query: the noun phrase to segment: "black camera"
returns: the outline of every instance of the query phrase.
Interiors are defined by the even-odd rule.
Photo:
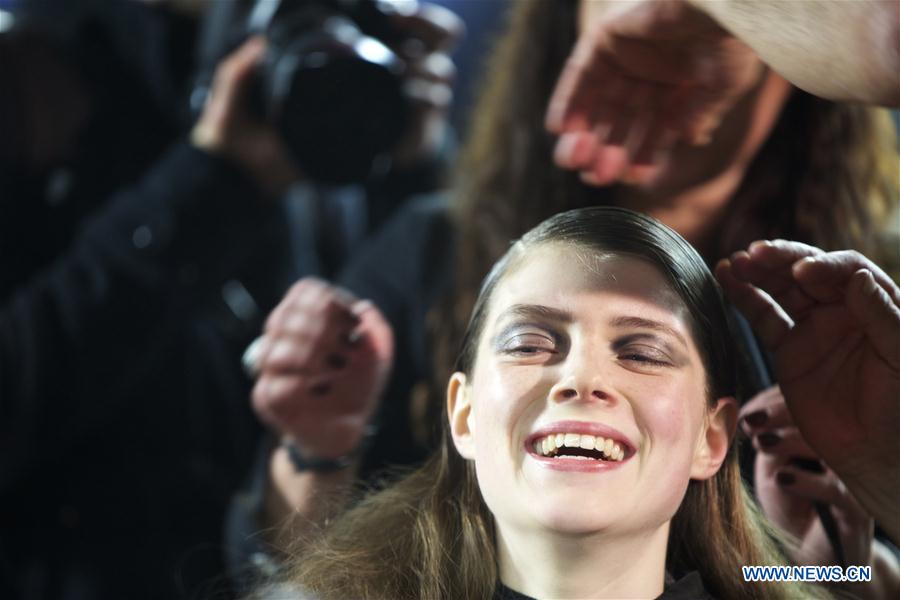
[[[375,0],[249,0],[213,3],[203,25],[200,50],[201,68],[192,97],[192,107],[199,113],[211,84],[215,67],[222,57],[250,35],[263,34],[268,38],[268,49],[258,74],[253,96],[254,110],[276,127],[299,167],[314,180],[329,183],[360,182],[371,176],[374,166],[394,148],[406,129],[409,107],[402,88],[406,62],[391,49],[408,38],[393,25],[392,15],[415,8],[415,2]]]

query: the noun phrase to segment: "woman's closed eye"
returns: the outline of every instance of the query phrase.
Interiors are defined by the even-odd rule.
[[[515,356],[532,356],[544,354],[555,354],[557,350],[555,340],[551,337],[545,334],[535,333],[519,333],[511,336],[504,340],[500,350],[505,354]]]
[[[645,345],[632,345],[634,344],[616,350],[619,360],[643,367],[661,367],[672,366],[674,363],[667,353],[656,347]]]

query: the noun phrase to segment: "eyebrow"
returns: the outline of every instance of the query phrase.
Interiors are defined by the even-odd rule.
[[[677,331],[671,327],[661,322],[634,316],[620,316],[610,320],[610,326],[618,328],[636,328],[647,329],[666,334],[673,337],[686,347],[688,346],[686,339]]]
[[[571,313],[567,311],[542,305],[528,304],[514,304],[502,312],[497,319],[497,323],[506,318],[517,317],[547,320],[551,320],[564,323],[571,323],[574,319]]]

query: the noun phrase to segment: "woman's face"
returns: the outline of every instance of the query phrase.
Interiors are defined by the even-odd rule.
[[[571,534],[598,531],[623,532],[657,529],[671,518],[682,501],[689,479],[711,477],[724,459],[733,423],[719,427],[725,400],[710,414],[707,399],[705,370],[689,329],[687,310],[656,269],[642,260],[628,257],[600,258],[559,245],[547,245],[528,251],[528,256],[503,277],[493,295],[470,381],[461,374],[454,375],[448,393],[451,427],[457,448],[465,458],[474,459],[481,493],[501,527],[542,528]]]

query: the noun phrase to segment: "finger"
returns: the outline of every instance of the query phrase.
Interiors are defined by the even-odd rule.
[[[900,289],[881,268],[863,255],[854,251],[834,251],[836,252],[822,253],[797,261],[793,268],[793,274],[795,278],[811,296],[824,302],[842,300],[844,288],[855,274],[862,269],[869,271],[879,286],[883,288],[895,305],[900,306]]]
[[[790,466],[784,466],[776,472],[776,481],[780,488],[793,496],[815,502],[820,502],[832,505],[842,510],[852,513],[857,513],[861,512],[858,504],[849,493],[844,485],[832,472],[828,471],[822,474],[816,474]]]
[[[742,406],[739,415],[742,430],[749,435],[769,430],[793,425],[793,420],[785,402],[779,386],[775,385],[756,395]]]
[[[454,48],[465,34],[465,24],[457,14],[445,7],[430,3],[401,3],[382,3],[386,9],[396,9],[391,19],[397,28],[412,38],[420,40],[423,45],[423,54],[438,51],[448,52]],[[406,6],[410,7],[412,11],[405,11]],[[416,53],[407,49],[411,54]]]
[[[896,371],[900,369],[900,309],[890,297],[885,289],[875,278],[875,274],[867,269],[861,269],[852,276],[847,288],[847,307],[858,322],[866,336],[879,356]]]
[[[566,131],[588,131],[594,128],[595,123],[591,117],[596,107],[604,103],[601,94],[608,93],[609,87],[621,78],[614,66],[605,60],[602,50],[598,50],[606,38],[604,33],[600,32],[596,35],[581,35],[565,64],[550,99],[545,119],[545,127],[552,133],[560,134]]]
[[[233,113],[244,99],[248,84],[256,66],[263,56],[266,48],[266,41],[260,36],[254,36],[247,41],[221,64],[215,75],[210,107],[219,112],[224,118]]]
[[[594,135],[589,132],[573,132],[561,134],[554,148],[554,163],[562,169],[583,170],[590,168],[595,162],[597,151],[597,147]]]
[[[586,104],[580,111],[583,115],[595,137],[595,144],[599,147],[611,145],[622,146],[629,130],[628,122],[632,117],[634,109],[630,104],[630,99],[633,94],[634,84],[610,66],[604,79],[596,81],[589,94],[584,99],[585,103],[590,96],[590,104]]]
[[[441,52],[434,52],[427,55],[424,59],[410,63],[408,72],[410,76],[421,78],[431,82],[452,86],[456,82],[457,72],[455,64],[448,54]]]
[[[804,317],[811,308],[817,304],[815,300],[803,291],[801,287],[796,281],[791,270],[792,263],[782,256],[778,259],[768,255],[768,261],[758,259],[754,255],[754,250],[761,246],[752,244],[749,251],[739,251],[732,254],[730,260],[733,275],[743,282],[751,284],[764,292],[776,303],[795,321]]]
[[[300,374],[315,376],[342,371],[349,365],[352,348],[346,344],[345,340],[335,336],[317,337],[281,336],[273,341],[263,350],[264,354],[259,362],[260,373],[271,374]]]
[[[752,284],[773,296],[783,294],[796,285],[791,269],[792,263],[787,261],[782,264],[766,264],[755,258],[750,251],[738,251],[729,256],[735,277],[747,283]]]
[[[590,185],[599,186],[608,185],[618,180],[625,171],[628,165],[627,154],[625,148],[617,146],[604,146],[596,150],[593,163],[588,170],[580,172],[582,180]]]
[[[677,138],[677,134],[666,125],[666,120],[657,108],[653,113],[653,119],[647,126],[640,144],[635,148],[631,160],[632,164],[639,165],[649,165],[659,162],[661,154],[670,151]]]
[[[745,317],[766,348],[774,351],[779,348],[794,325],[793,321],[780,305],[767,294],[755,286],[739,280],[734,275],[730,259],[724,259],[716,265],[715,274],[729,299],[734,305]]]
[[[796,427],[786,427],[764,431],[755,435],[752,439],[753,447],[759,452],[774,456],[779,456],[785,459],[793,459],[797,458],[815,460],[818,456],[805,440]]]
[[[420,78],[408,78],[403,81],[402,88],[403,94],[412,104],[414,109],[437,110],[446,110],[452,102],[453,98],[452,88],[448,85],[441,83],[436,83]]]
[[[321,315],[327,312],[336,314],[346,318],[349,323],[355,324],[358,320],[353,316],[351,306],[358,300],[353,294],[342,288],[331,285],[323,280],[313,277],[307,277],[300,280],[292,286],[276,309],[272,312],[267,320],[265,328],[266,332],[275,331],[285,327],[285,323],[297,319],[297,314],[314,313]]]
[[[259,336],[248,345],[242,355],[241,361],[242,367],[248,377],[255,378],[259,375],[260,370],[263,345],[265,341],[263,336]]]

